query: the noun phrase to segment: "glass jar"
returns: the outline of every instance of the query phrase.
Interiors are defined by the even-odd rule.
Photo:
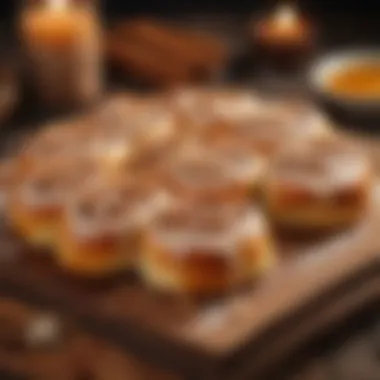
[[[71,0],[33,0],[26,1],[21,9],[19,23],[21,38],[28,64],[27,70],[30,83],[45,106],[56,108],[62,108],[83,106],[93,103],[101,94],[103,86],[102,59],[102,26],[98,14],[96,1],[84,0],[77,1]]]

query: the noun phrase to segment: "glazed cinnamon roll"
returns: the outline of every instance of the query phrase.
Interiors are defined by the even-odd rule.
[[[98,125],[94,130],[91,139],[92,151],[98,156],[110,162],[126,164],[137,159],[140,154],[149,150],[160,149],[164,147],[169,146],[175,141],[177,126],[174,115],[158,103],[133,99],[120,97],[114,99],[114,103],[109,104],[113,112],[106,108],[102,111],[102,115],[98,121]]]
[[[246,118],[257,112],[260,107],[260,102],[256,95],[246,91],[231,89],[216,89],[196,88],[184,88],[175,90],[170,96],[172,106],[181,121],[182,130],[192,133],[202,133],[219,128],[225,124],[229,125]]]
[[[229,180],[236,185],[240,184],[246,190],[246,194],[258,194],[258,190],[261,190],[264,174],[268,165],[268,161],[266,157],[253,149],[245,142],[234,139],[217,139],[213,141],[199,139],[191,141],[183,145],[182,151],[188,156],[188,160],[192,156],[205,162],[215,162],[222,166],[226,181]]]
[[[113,128],[122,128],[126,127],[126,120],[131,114],[135,114],[135,107],[142,104],[142,97],[131,93],[118,93],[109,97],[100,103],[85,116],[88,123],[92,125],[93,129],[110,127]]]
[[[213,200],[218,199],[226,201],[233,201],[247,197],[257,187],[261,180],[264,167],[264,161],[258,155],[251,151],[249,152],[242,150],[238,151],[237,146],[220,146],[218,150],[210,149],[206,151],[206,147],[196,144],[190,144],[185,146],[178,152],[176,156],[164,163],[164,167],[162,171],[162,178],[164,184],[170,193],[177,197],[185,199],[208,199]]]
[[[274,162],[268,173],[265,186],[266,202],[270,213],[275,223],[288,228],[328,230],[342,227],[352,224],[362,217],[367,207],[373,179],[373,172],[368,158],[355,145],[335,139],[328,139],[295,146],[280,155]]]
[[[112,97],[98,106],[89,116],[91,123],[94,128],[120,128],[129,129],[131,124],[146,124],[155,125],[152,128],[161,130],[166,125],[175,123],[175,115],[160,97],[155,96],[124,94],[119,94]]]
[[[327,124],[322,116],[309,110],[304,109],[289,105],[269,101],[262,103],[260,109],[250,116],[228,126],[212,134],[206,136],[210,143],[226,140],[235,140],[242,144],[249,144],[252,149],[265,156],[271,158],[276,155],[288,145],[292,144],[296,141],[304,142],[325,138],[329,135]]]
[[[52,160],[68,158],[69,159],[78,155],[82,156],[87,149],[86,145],[89,140],[92,133],[88,125],[79,121],[66,121],[57,123],[49,126],[43,129],[36,134],[26,140],[22,146],[18,158],[20,170],[25,173],[41,166]]]
[[[85,192],[72,199],[67,205],[62,219],[57,247],[59,264],[64,269],[73,274],[88,276],[104,276],[133,267],[140,252],[141,237],[145,228],[155,214],[166,206],[168,199],[165,193],[159,191],[147,184],[140,183],[132,179],[126,179],[116,182],[104,183]]]
[[[185,293],[203,295],[211,295],[225,292],[262,275],[275,263],[275,252],[265,219],[259,210],[252,206],[243,203],[226,204],[218,202],[189,202],[175,204],[156,218],[147,232],[141,257],[141,271],[146,282],[157,289],[177,293]]]
[[[67,199],[73,193],[81,187],[85,187],[100,176],[99,167],[94,161],[84,158],[80,160],[74,158],[70,159],[57,159],[51,162],[46,162],[42,165],[30,171],[21,179],[11,197],[9,206],[7,213],[12,226],[25,240],[33,245],[44,248],[49,247],[54,244],[57,228],[61,215],[62,210]]]
[[[113,171],[118,169],[120,167],[128,165],[130,161],[134,156],[137,148],[136,143],[131,135],[131,133],[123,128],[119,128],[115,126],[111,126],[110,128],[103,128],[94,130],[88,141],[88,154],[106,168]]]

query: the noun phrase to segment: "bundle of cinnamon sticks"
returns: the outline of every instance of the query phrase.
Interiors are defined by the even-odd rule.
[[[169,87],[175,85],[187,83],[196,83],[209,80],[222,71],[228,59],[228,50],[226,45],[216,37],[202,34],[183,28],[174,26],[146,18],[139,18],[118,23],[108,32],[106,44],[106,55],[109,62],[121,72],[145,84],[160,87]]]

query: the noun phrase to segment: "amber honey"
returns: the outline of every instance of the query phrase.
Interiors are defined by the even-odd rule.
[[[376,99],[380,99],[380,62],[362,62],[342,69],[331,77],[329,81],[328,86],[332,92],[351,97],[357,98]]]

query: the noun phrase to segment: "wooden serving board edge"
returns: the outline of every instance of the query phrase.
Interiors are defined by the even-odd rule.
[[[266,332],[275,330],[283,320],[295,315],[300,310],[306,310],[314,300],[321,298],[320,308],[328,307],[344,298],[346,294],[354,293],[366,283],[366,277],[355,281],[355,287],[346,286],[359,275],[374,270],[377,277],[380,270],[380,243],[377,238],[377,227],[380,223],[379,209],[377,202],[374,209],[376,215],[371,215],[371,222],[358,227],[354,233],[345,235],[310,252],[306,252],[300,259],[278,273],[275,269],[263,283],[258,286],[254,293],[237,295],[223,313],[224,319],[219,325],[199,335],[193,324],[185,325],[178,335],[169,336],[150,329],[143,325],[136,325],[136,321],[109,319],[105,321],[92,310],[82,305],[76,310],[72,310],[72,304],[68,298],[55,296],[54,289],[34,289],[26,282],[20,283],[9,273],[0,273],[0,293],[20,298],[28,302],[73,315],[84,328],[123,347],[155,365],[198,378],[199,373],[204,373],[209,368],[216,370],[236,360],[240,363],[237,367],[244,368],[244,361],[251,363],[257,354],[249,348],[255,345]],[[332,302],[328,295],[332,290],[343,286],[342,290]],[[226,334],[226,328],[232,325],[239,327]],[[380,191],[374,191],[380,204]],[[298,324],[308,323],[301,320]],[[348,308],[346,313],[354,311]],[[188,338],[180,341],[179,337]],[[332,322],[327,320],[326,325]],[[235,303],[239,308],[234,308]],[[247,357],[246,352],[251,352]]]
[[[238,295],[222,310],[224,318],[211,328],[204,331],[200,328],[197,335],[197,323],[186,325],[182,333],[193,345],[201,347],[212,356],[229,356],[241,347],[247,344],[279,320],[299,309],[320,295],[328,292],[369,267],[379,265],[380,259],[380,243],[377,237],[378,233],[377,227],[380,223],[380,188],[376,187],[374,191],[374,203],[368,218],[352,232],[347,232],[331,241],[303,253],[301,257],[290,263],[288,267],[272,271],[255,290],[255,294],[250,293]],[[232,324],[236,324],[238,328],[225,329]]]
[[[255,341],[236,354],[232,377],[235,380],[246,380],[254,378],[261,378],[273,369],[273,366],[282,363],[293,353],[309,342],[316,338],[321,334],[326,334],[334,329],[338,324],[359,312],[370,305],[379,304],[380,300],[380,266],[368,268],[368,269],[350,281],[341,284],[336,290],[333,297],[329,293],[319,297],[309,304],[304,306],[304,312],[299,311],[285,318],[276,325],[272,326],[273,330],[268,334],[264,333]],[[228,373],[224,368],[221,373]]]
[[[28,288],[9,278],[0,277],[0,296],[9,297],[19,300],[34,307],[58,313],[60,317],[75,321],[76,325],[88,334],[95,336],[123,349],[137,358],[159,368],[179,374],[196,378],[208,368],[219,368],[219,360],[204,353],[192,347],[179,344],[174,340],[169,342],[166,336],[162,336],[155,331],[147,329],[143,326],[136,326],[135,321],[105,321],[100,317],[94,314],[92,309],[88,310],[82,309],[72,309],[72,303],[63,299],[57,300],[47,288],[46,293],[32,288]]]
[[[330,289],[288,315],[282,320],[269,326],[269,330],[265,331],[239,350],[224,357],[208,357],[184,347],[176,347],[157,336],[128,327],[121,333],[118,325],[113,326],[84,314],[68,313],[65,304],[52,304],[51,300],[35,293],[0,280],[0,294],[17,298],[29,304],[64,313],[70,318],[74,317],[78,326],[85,331],[120,347],[144,361],[160,368],[175,372],[187,379],[222,380],[227,379],[242,380],[249,379],[253,376],[262,376],[269,368],[282,360],[286,354],[290,353],[317,335],[322,331],[334,326],[370,303],[380,301],[380,261],[375,265],[371,264],[350,278],[342,282],[334,289]]]

